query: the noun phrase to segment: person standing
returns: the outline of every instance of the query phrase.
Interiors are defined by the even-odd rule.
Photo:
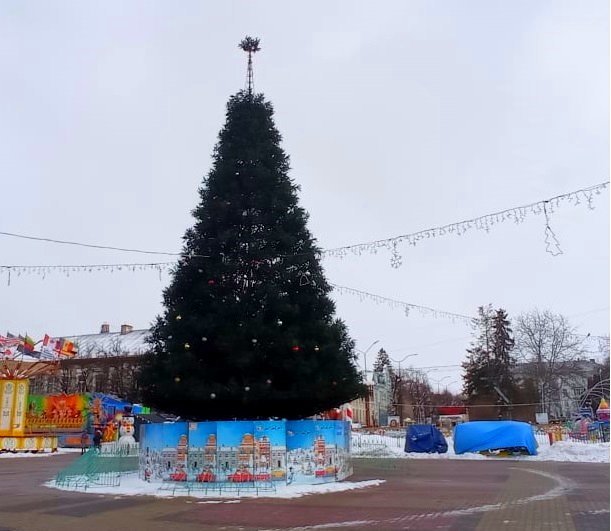
[[[82,430],[84,431],[81,434],[80,440],[81,448],[81,455],[84,455],[89,445],[89,436],[86,430]]]
[[[102,435],[101,431],[97,430],[96,431],[93,438],[94,446],[95,449],[98,453],[101,452],[101,447]]]

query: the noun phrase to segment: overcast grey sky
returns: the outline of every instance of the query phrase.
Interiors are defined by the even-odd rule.
[[[228,97],[245,85],[245,58],[236,45],[245,34],[261,37],[262,50],[255,58],[255,87],[272,101],[303,205],[311,214],[309,227],[323,249],[399,235],[543,199],[609,180],[609,7],[607,1],[503,0],[347,2],[245,2],[34,2],[6,0],[0,4],[0,170],[3,186],[0,231],[162,251],[179,251],[202,177],[207,173]],[[565,207],[550,218],[565,254],[555,257],[545,252],[543,219],[537,217],[517,226],[509,221],[486,234],[477,232],[426,241],[414,248],[402,245],[403,267],[391,269],[388,253],[323,260],[329,281],[413,303],[470,315],[483,303],[506,308],[511,316],[538,306],[567,315],[583,334],[609,333],[609,191],[595,202],[596,209]],[[144,329],[161,310],[161,292],[170,277],[152,272],[120,272],[45,276],[0,277],[0,332],[61,335],[96,333],[104,320],[114,329],[125,322]],[[459,368],[472,332],[467,325],[426,317],[336,293],[337,314],[345,320],[360,349],[380,341],[367,357],[370,366],[380,345],[396,360],[415,352],[414,366],[455,366],[428,372],[433,380],[458,390]],[[156,260],[140,255],[62,246],[1,237],[0,265],[142,262]]]

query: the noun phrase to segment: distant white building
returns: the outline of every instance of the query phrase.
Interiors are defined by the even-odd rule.
[[[541,402],[538,407],[540,411],[548,413],[550,419],[564,419],[574,417],[578,412],[580,403],[591,383],[600,379],[604,367],[593,359],[581,359],[566,364],[562,371],[558,370],[558,376],[553,378],[549,383],[549,389],[542,390],[537,384],[536,377],[538,373],[536,362],[518,363],[513,370],[518,384],[530,378],[538,388],[537,402]],[[539,372],[543,375],[546,368],[543,363]]]
[[[384,367],[383,371],[368,371],[365,382],[368,388],[368,396],[352,401],[349,405],[353,413],[353,422],[369,427],[388,426],[388,416],[392,400],[392,386],[390,373],[388,367]]]

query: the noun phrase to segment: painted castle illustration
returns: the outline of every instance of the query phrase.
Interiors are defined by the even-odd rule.
[[[201,446],[189,444],[188,429],[172,437],[176,442],[175,446],[166,446],[162,448],[143,446],[140,460],[145,479],[152,481],[246,482],[284,480],[291,482],[333,481],[348,476],[350,467],[349,451],[335,444],[328,444],[323,435],[312,436],[311,443],[305,447],[292,449],[288,452],[286,445],[273,445],[268,435],[255,436],[251,433],[243,433],[239,439],[239,444],[234,446],[219,444],[216,434],[211,433],[205,439],[205,444]]]

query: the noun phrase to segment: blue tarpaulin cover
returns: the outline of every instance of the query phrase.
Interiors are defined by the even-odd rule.
[[[528,423],[516,421],[473,421],[457,425],[454,432],[454,448],[456,455],[468,452],[479,452],[489,450],[512,449],[524,449],[531,455],[537,455],[537,446],[532,427]]]
[[[447,443],[443,435],[435,426],[429,425],[412,425],[407,428],[405,448],[405,452],[432,453],[446,453],[448,449]]]

